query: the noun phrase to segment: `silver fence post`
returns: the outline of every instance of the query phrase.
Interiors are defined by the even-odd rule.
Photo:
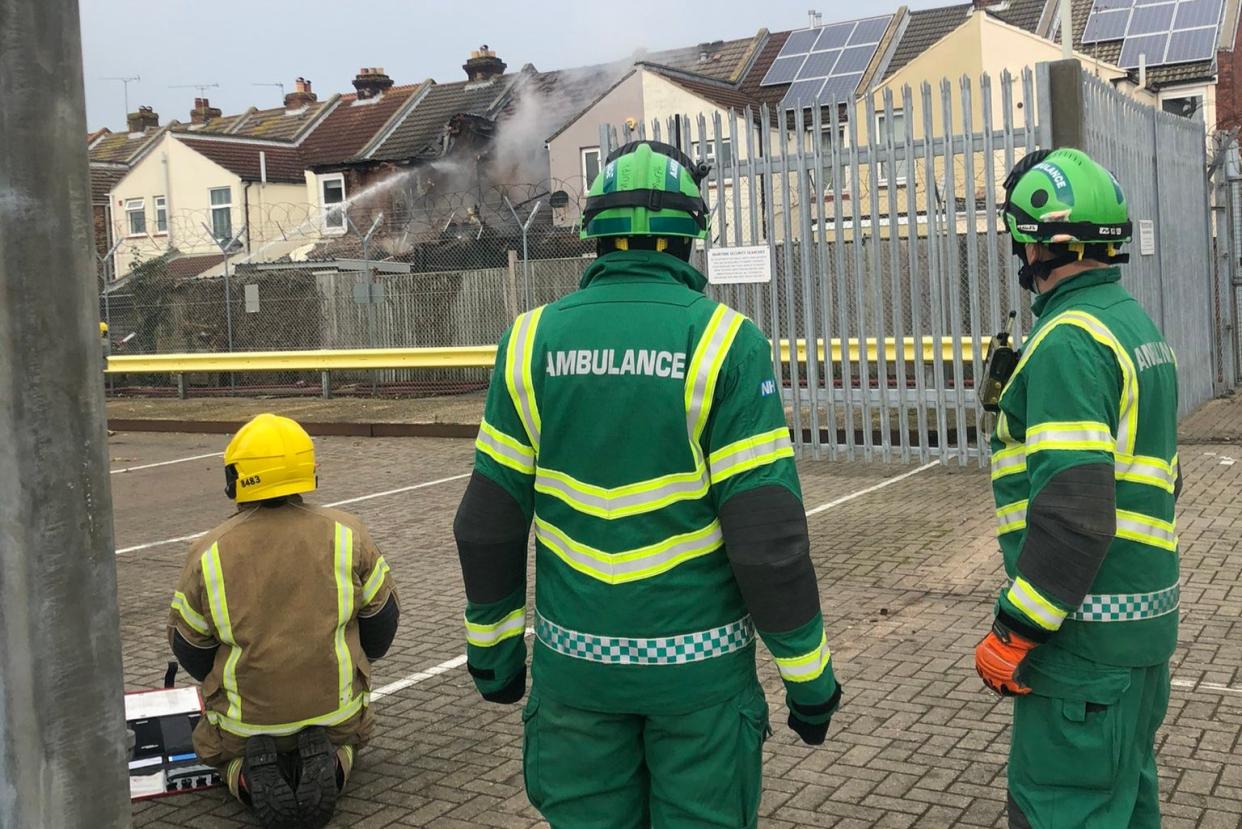
[[[98,329],[98,301],[92,276],[88,172],[81,141],[86,129],[78,4],[75,0],[0,0],[0,100],[6,102],[0,126],[0,313],[0,464],[5,470],[0,483],[0,735],[0,826],[24,829],[39,827],[124,827],[130,824],[120,636]]]
[[[504,201],[518,225],[522,233],[524,297],[524,308],[529,311],[532,307],[532,294],[530,278],[530,269],[528,242],[528,231],[541,207],[543,201],[537,201],[525,222],[521,220],[509,199],[505,196]]]

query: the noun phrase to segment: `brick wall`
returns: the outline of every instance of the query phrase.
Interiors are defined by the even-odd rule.
[[[1240,31],[1233,51],[1219,51],[1217,55],[1218,69],[1218,80],[1216,93],[1217,129],[1226,129],[1242,126],[1242,19],[1239,24]]]

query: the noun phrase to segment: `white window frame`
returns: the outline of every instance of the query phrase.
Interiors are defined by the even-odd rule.
[[[218,238],[218,242],[225,243],[232,241],[232,188],[228,186],[224,187],[219,187],[209,188],[209,207],[210,211],[212,234],[216,235],[216,214],[220,211],[225,211],[227,216],[228,224],[228,234],[227,238]],[[222,203],[217,203],[213,201],[212,194],[223,191],[229,193],[229,198],[228,202]]]
[[[887,187],[891,185],[902,186],[906,185],[908,180],[908,171],[905,167],[905,159],[899,156],[896,162],[900,174],[890,181],[886,162],[876,159],[878,183],[879,187]],[[875,140],[873,144],[877,146],[887,141],[884,126],[885,112],[877,112],[875,124]],[[894,109],[891,114],[895,117],[900,116],[904,132],[908,127],[903,109]],[[904,137],[898,140],[895,136],[894,141],[895,147],[904,145]]]
[[[168,235],[168,225],[167,202],[166,196],[153,196],[154,226],[155,235]]]
[[[837,126],[838,133],[837,140],[842,163],[840,171],[842,179],[841,186],[837,187],[835,181],[821,189],[824,196],[834,196],[839,195],[848,197],[850,190],[850,182],[848,153],[849,147],[848,122],[839,122]],[[830,133],[832,129],[831,123],[821,125],[821,155],[826,166],[831,167],[832,160],[831,149],[824,149],[822,133]],[[814,147],[810,152],[814,153]]]
[[[1201,115],[1206,121],[1206,111],[1208,100],[1208,91],[1206,87],[1200,86],[1193,86],[1161,90],[1158,96],[1158,104],[1161,111],[1165,113],[1164,104],[1166,100],[1190,98],[1198,99],[1199,105],[1196,115]],[[1185,117],[1178,113],[1170,113]]]
[[[711,166],[712,173],[706,181],[706,188],[715,190],[716,185],[715,179],[719,177],[724,181],[726,188],[732,184],[732,180],[726,177],[726,170],[731,169],[733,158],[733,149],[731,139],[724,136],[721,140],[722,149],[726,150],[728,164],[723,164],[717,169],[716,162],[715,139],[710,139],[703,142],[706,148],[704,160]],[[696,142],[695,147],[699,146]]]
[[[126,217],[126,235],[130,238],[147,236],[145,206],[145,198],[130,198],[124,200],[124,210]],[[135,213],[142,219],[142,229],[135,231],[134,226]]]
[[[338,211],[336,216],[329,215],[335,210],[337,205],[343,204],[347,200],[345,180],[343,173],[321,175],[318,180],[323,233],[327,235],[341,235],[346,233],[348,229],[348,224],[343,210]],[[340,184],[340,201],[327,204],[326,189],[328,184]],[[333,221],[340,222],[334,225]]]
[[[596,176],[602,171],[604,166],[603,155],[599,146],[591,146],[589,147],[581,147],[579,152],[580,158],[580,169],[584,183],[583,190],[584,194],[588,191],[594,182]],[[588,175],[587,158],[593,154],[596,159],[596,167],[597,171],[595,176]]]

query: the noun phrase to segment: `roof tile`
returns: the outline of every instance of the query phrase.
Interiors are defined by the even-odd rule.
[[[311,167],[341,164],[351,161],[376,135],[411,96],[420,90],[421,84],[392,87],[379,98],[359,101],[356,94],[343,95],[331,113],[325,117],[300,145],[306,165]]]
[[[178,139],[188,147],[246,181],[260,181],[262,173],[259,153],[264,153],[266,164],[266,174],[268,182],[301,183],[305,181],[303,158],[297,147],[292,146],[282,147],[243,141],[200,139],[179,135]]]

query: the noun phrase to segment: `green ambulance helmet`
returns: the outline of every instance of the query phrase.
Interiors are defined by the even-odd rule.
[[[1014,254],[1024,261],[1024,246],[1029,243],[1049,245],[1059,256],[1033,270],[1043,272],[1084,257],[1091,245],[1090,258],[1110,262],[1126,262],[1128,257],[1117,252],[1117,248],[1131,240],[1132,225],[1124,192],[1114,176],[1084,152],[1071,148],[1031,152],[1016,165],[1005,181],[1006,201],[1003,210],[1004,223],[1012,238]],[[1029,289],[1027,274],[1023,274],[1023,285]]]
[[[1003,211],[1006,225],[1016,242],[1049,244],[1062,243],[1106,244],[1118,245],[1131,240],[1131,225],[1127,202],[1121,186],[1111,173],[1080,150],[1065,148],[1047,152],[1034,152],[1019,163],[1006,181],[1007,201]]]
[[[709,170],[706,164],[696,164],[677,148],[660,142],[640,141],[621,146],[608,155],[605,165],[589,190],[583,215],[582,239],[641,236],[704,238],[707,232],[707,208],[698,186]]]

